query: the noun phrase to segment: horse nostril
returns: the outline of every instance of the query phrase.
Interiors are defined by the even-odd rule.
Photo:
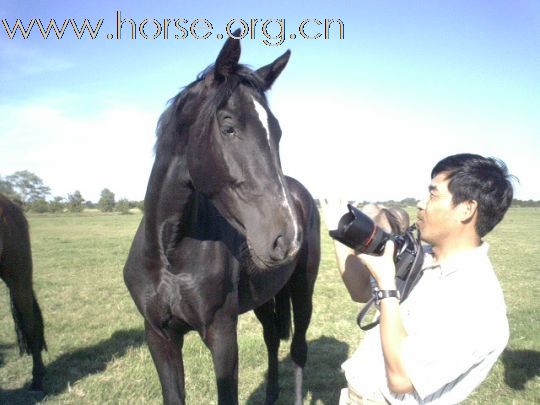
[[[270,256],[273,260],[278,261],[280,261],[284,259],[287,255],[288,251],[288,247],[287,247],[285,238],[281,235],[279,235],[275,240],[273,243],[271,252]]]

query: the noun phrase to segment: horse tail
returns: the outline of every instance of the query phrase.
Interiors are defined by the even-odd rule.
[[[21,313],[15,305],[13,294],[10,289],[10,298],[12,315],[13,317],[19,350],[21,355],[25,353],[30,354],[30,348],[28,344],[28,341],[24,332],[23,327],[23,321]]]
[[[281,291],[276,295],[275,300],[275,316],[279,338],[282,340],[286,340],[290,337],[291,325],[291,305],[289,285],[285,285]]]
[[[44,334],[44,324],[42,314],[39,305],[35,296],[33,296],[33,308],[35,317],[35,321],[37,325],[38,334],[37,339],[39,343],[39,347],[40,351],[44,350],[48,350]]]
[[[10,298],[12,315],[14,320],[15,329],[19,350],[21,355],[25,354],[32,354],[32,348],[30,344],[30,340],[28,335],[25,331],[24,324],[24,320],[20,311],[15,304],[13,294],[10,289]],[[37,335],[33,337],[39,346],[39,351],[47,350],[46,342],[44,336],[44,327],[43,320],[40,308],[34,295],[33,298],[33,307],[34,321],[36,325]]]

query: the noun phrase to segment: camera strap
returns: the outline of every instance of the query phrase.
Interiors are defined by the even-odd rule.
[[[408,296],[423,274],[422,268],[424,256],[422,246],[420,240],[420,232],[414,224],[408,228],[403,236],[404,240],[403,246],[398,253],[396,257],[396,284],[401,296],[400,302],[403,302]],[[372,322],[365,325],[361,324],[368,312],[375,303],[375,299],[372,297],[361,310],[357,318],[357,323],[360,328],[365,331],[369,330],[379,324],[379,318]],[[416,237],[414,234],[416,230]]]

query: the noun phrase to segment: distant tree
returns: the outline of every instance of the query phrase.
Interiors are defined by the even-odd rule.
[[[531,199],[527,200],[523,200],[515,199],[512,202],[512,206],[515,207],[540,207],[540,201],[535,201]]]
[[[125,198],[121,199],[116,203],[116,211],[117,211],[124,215],[126,214],[130,214],[130,205],[129,201]]]
[[[0,194],[4,194],[3,195],[11,200],[20,200],[20,198],[14,189],[13,186],[9,180],[5,179],[0,176]]]
[[[418,200],[414,198],[406,198],[400,201],[400,205],[405,208],[406,207],[416,207],[417,203],[418,205]]]
[[[103,212],[111,212],[114,210],[115,206],[115,194],[111,191],[106,188],[101,191],[101,195],[100,199],[98,203],[98,208]]]
[[[136,208],[138,208],[143,214],[144,212],[144,200],[142,200],[137,202],[136,203]]]
[[[73,194],[68,194],[68,197],[67,208],[69,212],[82,212],[84,208],[84,199],[81,194],[80,191],[76,190]]]
[[[33,201],[32,202],[29,207],[29,210],[36,213],[44,213],[49,212],[49,203],[44,199],[37,199]]]
[[[65,207],[64,198],[59,196],[55,196],[53,200],[49,203],[49,212],[54,213],[63,212],[63,211]]]
[[[85,201],[84,206],[85,204],[85,208],[89,209],[93,209],[97,208],[97,204],[92,202],[93,201],[87,200],[89,201]]]
[[[6,180],[10,183],[12,188],[18,195],[23,204],[23,206],[27,211],[33,202],[40,199],[45,200],[48,195],[50,195],[50,188],[44,185],[42,179],[30,171],[25,170],[23,171],[18,171],[6,177]]]
[[[394,200],[387,200],[389,201],[384,201],[378,202],[378,203],[383,205],[388,208],[393,208],[401,206],[399,204],[399,203]]]

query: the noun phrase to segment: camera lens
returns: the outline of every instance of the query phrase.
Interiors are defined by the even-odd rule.
[[[338,229],[334,231],[330,231],[330,236],[353,249],[358,253],[363,253],[375,255],[382,255],[386,242],[391,236],[381,229],[366,215],[348,203],[349,212],[341,218],[338,225]]]

